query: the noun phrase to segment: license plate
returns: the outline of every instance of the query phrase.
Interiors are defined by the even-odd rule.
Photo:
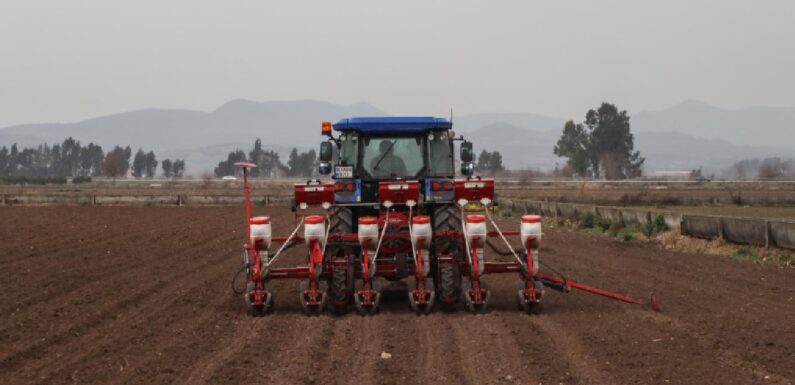
[[[339,166],[335,168],[335,174],[337,178],[353,178],[353,167],[351,166]]]
[[[407,184],[392,184],[388,185],[388,187],[389,190],[407,190],[409,189],[409,185]]]

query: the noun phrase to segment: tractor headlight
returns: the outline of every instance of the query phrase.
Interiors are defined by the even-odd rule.
[[[331,164],[328,162],[320,162],[319,165],[319,171],[318,169],[319,174],[323,175],[327,175],[331,173]]]
[[[467,176],[472,175],[474,171],[474,167],[473,163],[466,162],[468,163],[461,163],[461,171],[462,175],[466,175]]]

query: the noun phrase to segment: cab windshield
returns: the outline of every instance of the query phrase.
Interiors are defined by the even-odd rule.
[[[423,169],[424,162],[421,137],[374,137],[365,139],[362,147],[363,151],[362,158],[363,162],[362,167],[367,174],[374,178],[380,179],[403,178],[412,178],[417,176]]]

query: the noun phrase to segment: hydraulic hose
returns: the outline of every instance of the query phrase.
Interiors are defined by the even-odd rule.
[[[505,237],[501,230],[491,216],[487,206],[485,210],[486,217],[487,217],[496,230],[500,237],[509,248],[511,251],[511,256],[512,254],[520,265],[524,265],[524,262],[513,249],[508,241]]]
[[[417,266],[419,262],[418,263],[417,256],[415,246],[413,240],[412,224],[413,206],[409,206],[409,212],[408,223],[409,235],[412,248],[412,255],[415,265],[416,266]]]
[[[303,223],[304,222],[304,218],[302,215],[301,219],[296,227],[293,231],[288,238],[277,251],[267,264],[263,267],[262,271],[267,271],[270,265],[274,263],[276,260],[287,247],[287,246],[293,238]]]
[[[391,206],[390,208],[387,208],[387,210],[385,214],[384,225],[380,236],[379,237],[375,251],[372,258],[368,263],[375,261],[377,257],[384,237],[388,226],[389,224],[389,215],[391,210]]]
[[[231,281],[231,288],[234,293],[238,295],[241,295],[245,293],[245,288],[241,290],[238,291],[235,287],[235,283],[242,272],[245,270],[246,266],[242,266],[233,277]]]
[[[516,253],[520,253],[523,249],[515,249],[507,251],[502,251],[504,250],[499,249],[499,247],[493,244],[490,239],[487,239],[486,243],[490,248],[493,251],[497,254],[501,256],[510,256]]]
[[[462,204],[460,207],[460,218],[462,227],[462,231],[464,235],[466,254],[468,260],[468,264],[472,267],[472,259],[470,250],[469,239],[466,228],[466,224],[464,207]]]

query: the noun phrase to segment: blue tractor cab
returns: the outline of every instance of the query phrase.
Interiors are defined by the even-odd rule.
[[[452,181],[455,176],[454,140],[463,140],[455,138],[450,120],[434,117],[356,117],[338,120],[335,124],[323,123],[323,133],[330,138],[320,146],[320,174],[331,174],[335,182],[335,200],[339,203],[378,203],[378,185],[379,181],[400,180],[417,181],[422,188],[424,202],[453,201]],[[471,169],[471,144],[462,144],[462,172],[467,175]],[[332,134],[332,128],[338,135]]]

